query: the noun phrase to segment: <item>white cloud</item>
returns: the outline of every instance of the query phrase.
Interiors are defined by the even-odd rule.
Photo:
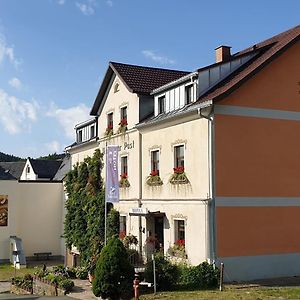
[[[8,83],[13,87],[17,89],[20,89],[22,87],[22,83],[21,82],[18,78],[14,77],[15,78],[10,79]]]
[[[113,5],[113,1],[111,0],[107,0],[106,3],[109,7],[112,7]]]
[[[48,143],[45,143],[44,145],[47,149],[49,152],[50,153],[61,153],[63,149],[63,146],[57,141],[55,140]]]
[[[77,7],[84,15],[89,16],[94,14],[95,12],[95,8],[94,10],[95,5],[95,1],[91,0],[89,0],[84,3],[82,2],[76,2],[76,5]]]
[[[65,4],[65,0],[59,0],[56,2],[60,5],[64,5]]]
[[[175,61],[165,56],[161,56],[156,54],[154,51],[150,50],[143,50],[142,53],[145,57],[151,59],[153,61],[162,65],[171,64],[171,65],[175,64]]]
[[[0,64],[6,59],[11,63],[17,68],[21,63],[20,61],[15,58],[14,50],[13,46],[9,47],[6,42],[5,36],[2,34],[0,34]]]
[[[52,102],[49,110],[47,114],[47,116],[55,118],[63,128],[65,134],[69,139],[74,140],[75,136],[75,131],[74,129],[75,125],[86,120],[90,117],[89,114],[89,109],[86,105],[82,104],[80,104],[76,106],[65,109],[59,108],[53,103]]]
[[[17,134],[24,131],[29,131],[33,122],[37,121],[37,117],[39,106],[37,102],[33,100],[31,101],[26,101],[7,94],[4,90],[0,89],[0,122],[6,131],[11,134]]]

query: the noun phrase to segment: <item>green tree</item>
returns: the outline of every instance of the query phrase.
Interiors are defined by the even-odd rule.
[[[110,298],[108,299],[115,300],[120,299],[121,295],[123,300],[132,290],[132,284],[134,276],[134,270],[132,266],[129,261],[127,252],[123,244],[117,237],[113,237],[109,242],[102,250],[99,258],[97,262],[95,273],[95,278],[93,282],[93,293],[98,297],[100,296],[105,299]]]

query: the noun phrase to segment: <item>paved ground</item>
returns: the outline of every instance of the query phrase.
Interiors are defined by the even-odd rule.
[[[92,292],[92,286],[89,282],[88,280],[80,280],[76,279],[74,280],[75,286],[72,292],[65,297],[47,297],[25,296],[19,296],[8,294],[10,290],[10,282],[0,282],[0,300],[5,299],[58,299],[56,300],[63,299],[70,300],[75,299],[88,300],[92,300],[98,299],[100,298],[95,297]]]

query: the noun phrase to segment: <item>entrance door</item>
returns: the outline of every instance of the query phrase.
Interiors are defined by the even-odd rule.
[[[155,217],[154,222],[155,220],[155,236],[157,240],[157,243],[155,243],[155,249],[158,250],[163,250],[164,242],[164,217]]]

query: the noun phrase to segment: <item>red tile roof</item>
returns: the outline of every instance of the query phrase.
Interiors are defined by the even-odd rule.
[[[174,70],[158,68],[149,67],[133,65],[126,64],[113,62],[110,62],[110,65],[114,71],[118,74],[130,90],[135,93],[142,94],[150,94],[151,91],[159,87],[177,79],[189,73],[190,72]]]
[[[131,92],[144,95],[149,95],[152,90],[157,88],[168,83],[188,74],[190,72],[182,71],[142,66],[132,65],[114,62],[110,62],[108,68],[91,111],[90,115],[96,115],[102,102],[103,98],[108,87],[113,74],[114,73],[119,76],[125,85]]]
[[[210,90],[205,94],[200,97],[196,103],[203,102],[209,100],[218,100],[229,94],[240,84],[244,81],[251,77],[256,71],[263,67],[275,57],[278,55],[294,42],[298,41],[300,37],[300,25],[257,44],[251,47],[237,53],[233,56],[241,55],[255,51],[260,50],[262,51],[260,55],[256,57],[249,63],[239,69],[230,76],[226,78],[217,85]]]

